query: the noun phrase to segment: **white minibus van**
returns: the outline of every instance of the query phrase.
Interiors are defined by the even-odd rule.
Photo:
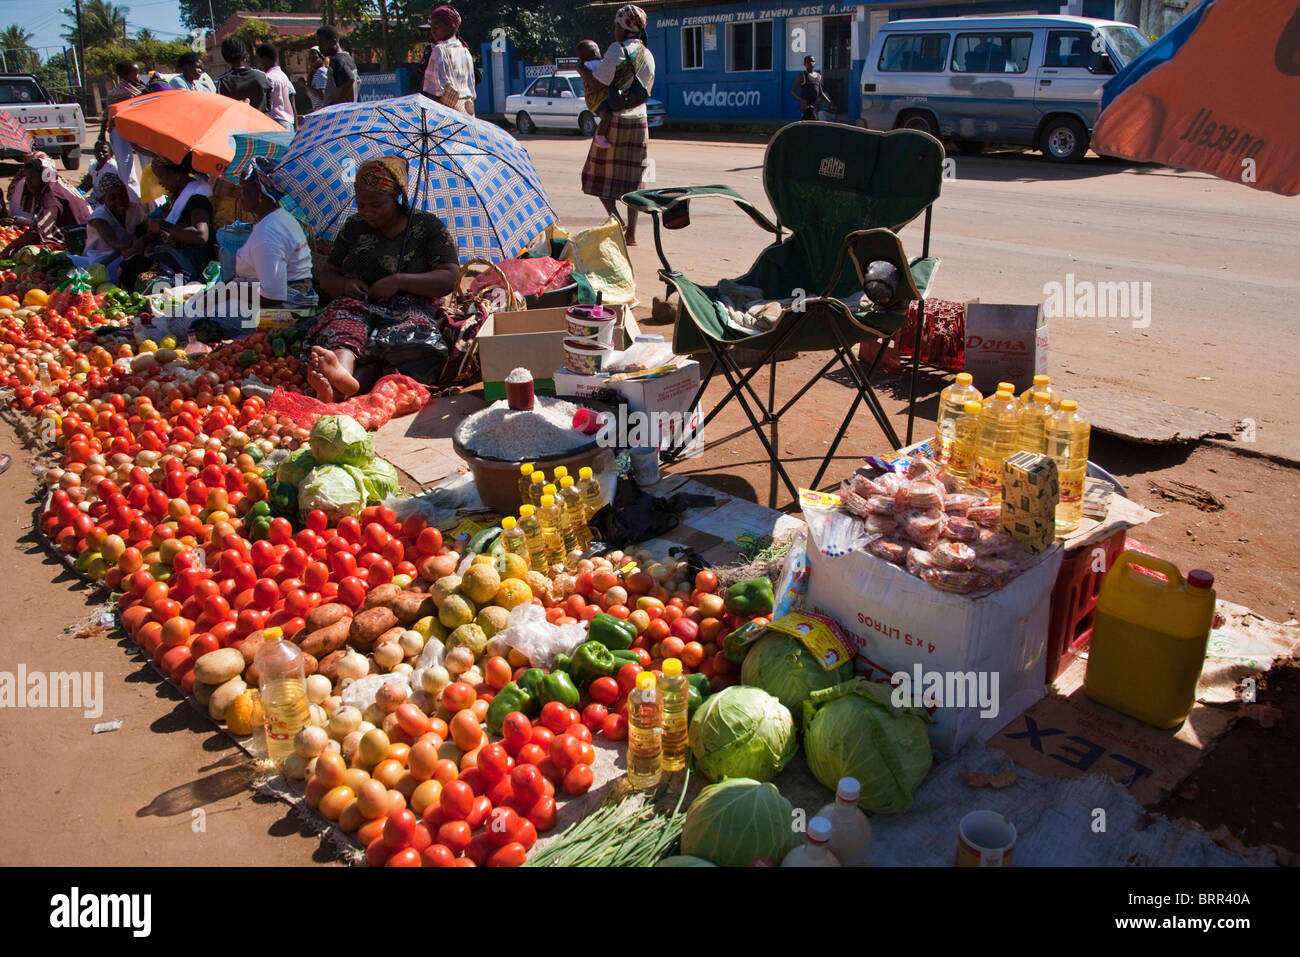
[[[1058,162],[1078,162],[1084,155],[1099,111],[1102,87],[1111,76],[1149,46],[1149,42],[1132,24],[1068,16],[973,16],[947,19],[896,20],[881,27],[874,37],[861,78],[861,122],[870,129],[916,128],[953,142],[964,152],[977,152],[987,145],[1023,146],[1040,149],[1045,157]]]

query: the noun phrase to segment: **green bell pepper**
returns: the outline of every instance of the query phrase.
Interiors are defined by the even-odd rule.
[[[297,510],[297,487],[289,482],[276,482],[271,488],[269,494],[269,507],[274,514],[286,516],[296,516]]]
[[[702,674],[695,673],[687,676],[688,682],[694,691],[698,692],[702,700],[709,697],[713,693],[708,677]]]
[[[542,701],[542,681],[546,676],[546,672],[539,668],[529,668],[518,678],[517,682],[520,687],[531,695],[539,708]]]
[[[273,519],[270,514],[254,516],[248,526],[249,530],[248,537],[249,541],[256,541],[269,539],[269,528]]]
[[[598,641],[590,640],[580,645],[574,652],[570,673],[578,686],[585,686],[600,677],[613,676],[618,666],[611,651]]]
[[[510,713],[517,711],[527,715],[536,711],[534,698],[527,691],[512,681],[502,688],[493,698],[488,707],[486,715],[486,724],[489,731],[494,734],[501,735],[504,718]]]
[[[688,721],[694,714],[699,705],[703,702],[704,698],[696,685],[692,683],[688,685]]]
[[[569,708],[576,708],[580,700],[580,694],[571,677],[566,672],[552,672],[544,677],[541,685],[542,703],[558,701]]]
[[[615,670],[621,669],[627,663],[641,664],[641,657],[636,651],[629,649],[620,649],[618,650],[611,650],[610,653],[615,660]]]
[[[572,675],[572,668],[573,660],[570,656],[557,653],[551,671],[560,671]]]
[[[610,651],[628,649],[637,637],[636,626],[630,622],[604,612],[594,615],[589,624],[588,634],[589,640],[600,642]]]
[[[771,581],[766,576],[739,582],[727,589],[724,600],[726,609],[733,614],[749,616],[770,614],[774,607],[775,599]]]
[[[259,359],[259,355],[257,351],[253,349],[248,349],[238,355],[237,362],[241,367],[246,368],[256,363]]]

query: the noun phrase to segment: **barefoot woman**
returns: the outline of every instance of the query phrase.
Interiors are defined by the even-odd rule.
[[[354,372],[357,360],[371,357],[367,350],[370,329],[404,327],[413,333],[442,328],[439,300],[452,291],[458,272],[458,256],[455,243],[443,222],[431,213],[410,210],[406,199],[407,163],[404,157],[386,156],[361,163],[355,178],[356,214],[346,222],[321,272],[321,287],[335,299],[307,333],[308,382],[323,401],[332,402],[353,396],[359,388]]]

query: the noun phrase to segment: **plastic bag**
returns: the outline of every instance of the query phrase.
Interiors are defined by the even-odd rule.
[[[437,326],[425,326],[403,323],[387,326],[372,327],[367,338],[367,356],[381,361],[386,365],[418,381],[432,383],[438,381],[449,354],[449,347],[440,322]]]
[[[897,516],[898,528],[911,540],[927,548],[932,547],[939,539],[943,531],[945,515],[939,508],[921,511],[911,510],[901,513]]]
[[[674,361],[675,355],[671,343],[664,342],[661,336],[646,340],[639,337],[631,346],[622,352],[610,353],[602,363],[602,372],[612,372],[645,371],[669,364]]]
[[[805,528],[800,528],[796,533],[786,557],[781,576],[778,581],[775,588],[776,601],[771,620],[776,620],[792,611],[801,609],[807,592],[809,577],[809,564],[806,551],[807,541],[807,533]]]
[[[391,674],[370,674],[349,683],[341,692],[342,704],[355,707],[364,713],[375,701],[378,690],[385,684],[390,682],[401,684],[410,690],[411,684],[407,675],[399,673]]]
[[[959,542],[941,542],[932,548],[930,553],[936,565],[944,569],[965,571],[973,568],[976,560],[976,554],[972,546]]]
[[[509,614],[507,627],[496,635],[530,660],[531,666],[549,669],[553,667],[556,655],[561,654],[569,655],[587,639],[587,628],[585,623],[557,626],[546,621],[545,608],[528,603],[514,607]]]
[[[570,274],[574,268],[571,262],[544,256],[500,261],[493,264],[504,273],[514,290],[523,296],[534,295],[556,289],[568,284]],[[492,268],[474,277],[469,286],[470,294],[477,294],[486,289],[501,286],[500,275]]]
[[[421,690],[423,686],[422,673],[429,668],[443,665],[447,651],[442,641],[430,636],[417,660],[410,676],[410,682],[413,688]]]
[[[908,551],[908,546],[885,538],[879,538],[869,544],[865,550],[871,554],[893,564],[900,565],[904,564]]]
[[[455,473],[431,488],[414,496],[397,495],[386,498],[382,504],[393,509],[399,523],[416,514],[423,515],[427,525],[436,527],[451,524],[461,509],[466,506],[469,495],[475,488],[472,476],[468,473]]]

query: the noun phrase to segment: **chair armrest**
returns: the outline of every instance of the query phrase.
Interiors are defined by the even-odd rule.
[[[721,198],[733,201],[760,227],[781,237],[781,229],[733,188],[723,185],[667,187],[632,192],[624,195],[623,200],[630,208],[645,212],[653,216],[657,216],[680,201],[701,198]]]

